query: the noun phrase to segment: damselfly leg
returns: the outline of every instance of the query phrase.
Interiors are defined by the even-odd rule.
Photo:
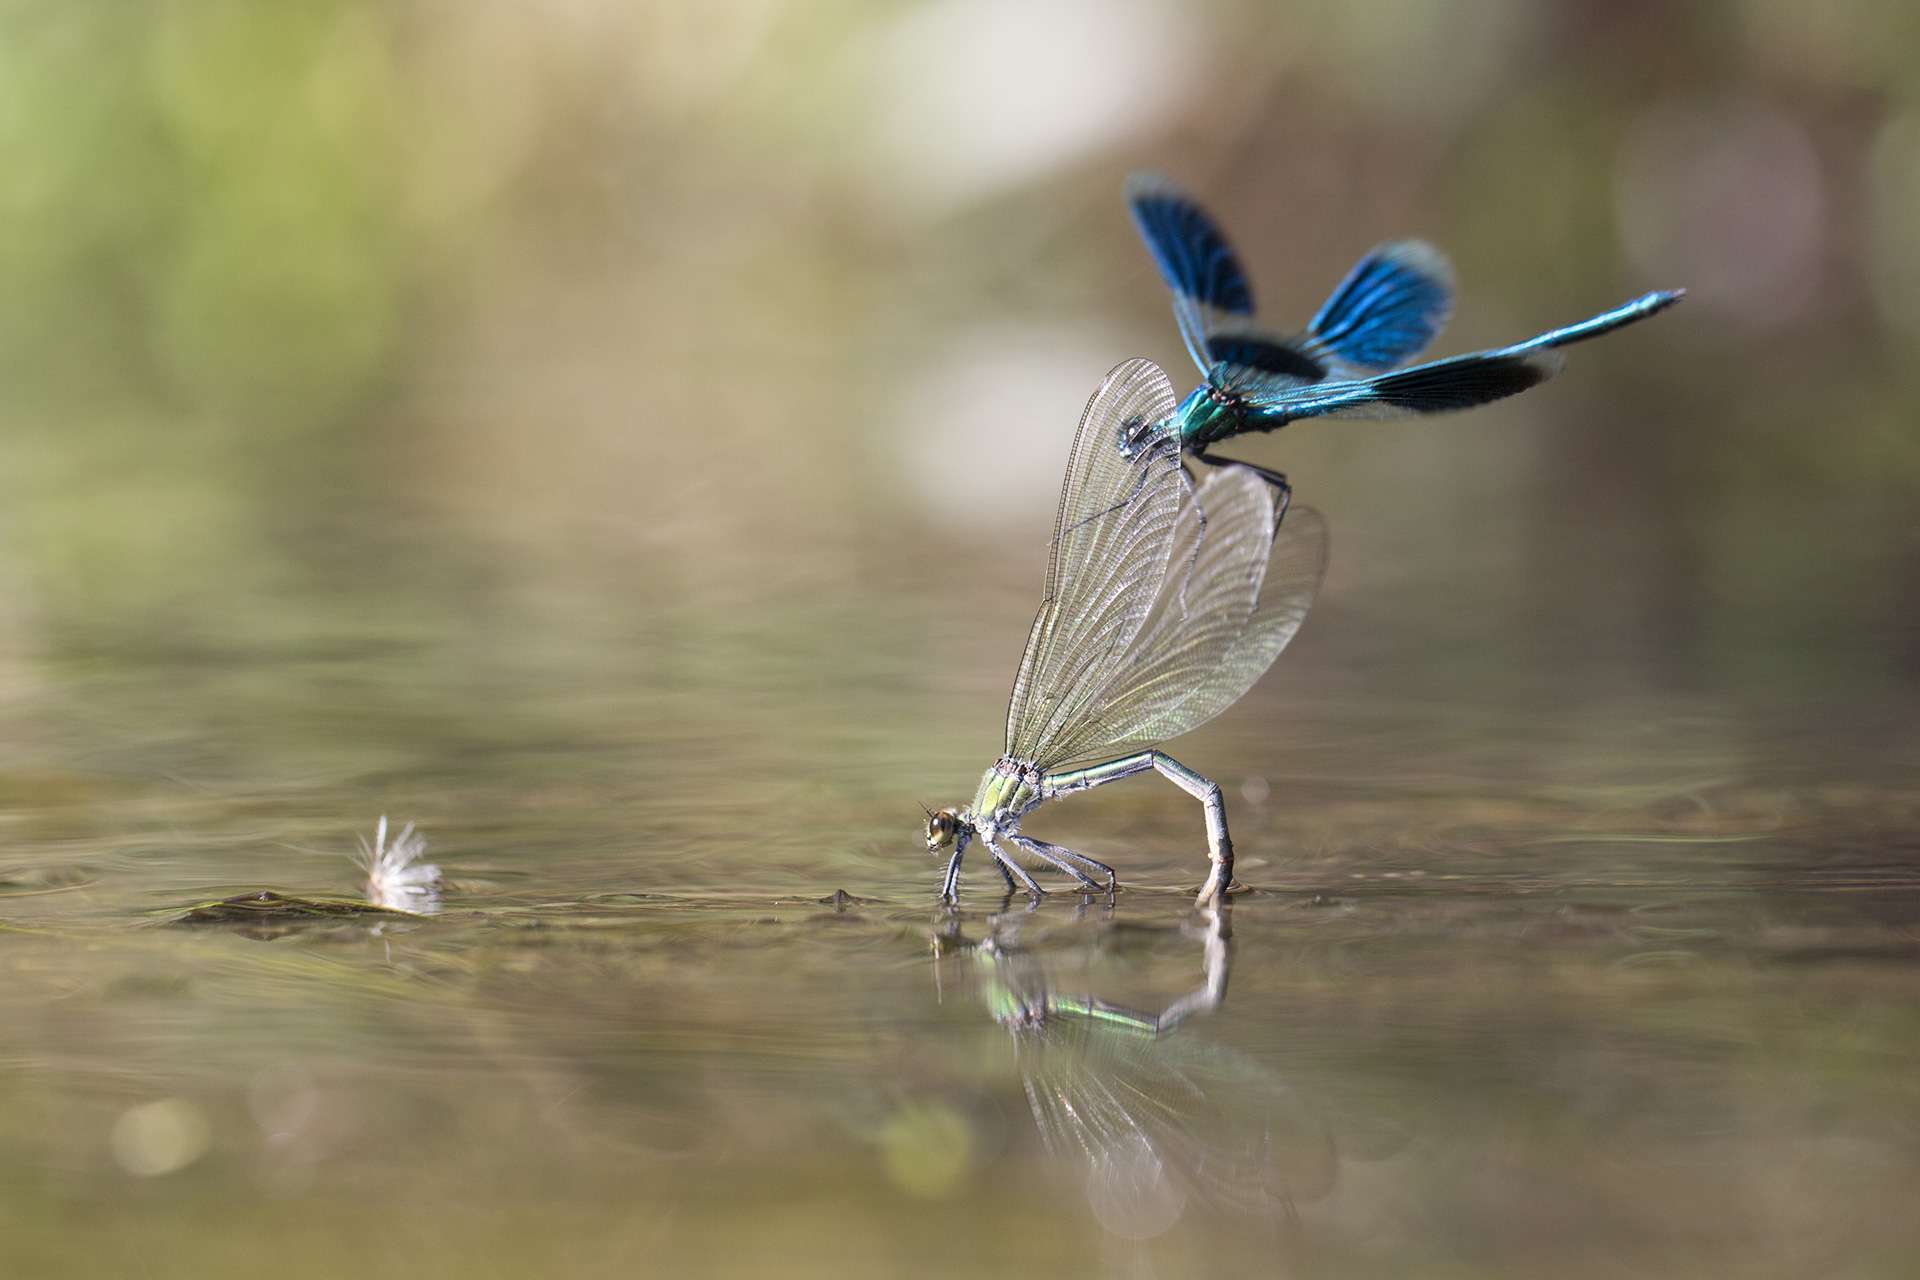
[[[1063,846],[1049,844],[1045,842],[1038,842],[1046,846],[1055,856],[1066,858],[1087,871],[1097,881],[1104,879],[1103,889],[1111,895],[1117,886],[1117,875],[1110,866],[1098,860]]]
[[[1030,896],[1037,900],[1044,895],[1044,891],[1026,870],[993,843],[988,844],[996,865],[1000,867],[1003,875],[1008,878],[1010,884],[1016,878]]]
[[[1292,491],[1288,477],[1283,473],[1241,460],[1228,459],[1204,450],[1195,451],[1196,458],[1213,466],[1219,467],[1236,466],[1241,467],[1259,476],[1273,486],[1280,497],[1282,515],[1286,504],[1290,502]]]
[[[962,840],[958,844],[948,863],[944,877],[941,895],[942,900],[950,904],[957,901],[957,886],[967,841]],[[1008,887],[1011,889],[1011,880]]]
[[[1104,864],[1061,846],[1016,833],[1008,836],[1018,847],[1075,879],[1087,890],[1112,893],[1117,879],[1112,869]],[[1106,878],[1104,883],[1095,879],[1083,867],[1094,869]]]
[[[1001,860],[996,857],[992,863],[1002,876],[1009,900],[1018,888],[1013,876]]]

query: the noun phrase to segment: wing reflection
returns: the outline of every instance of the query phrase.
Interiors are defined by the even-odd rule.
[[[953,925],[934,937],[937,974],[963,969],[998,1023],[1009,1032],[1032,1117],[1048,1154],[1064,1167],[1083,1169],[1086,1200],[1095,1218],[1110,1232],[1133,1240],[1160,1236],[1196,1208],[1291,1221],[1298,1206],[1324,1197],[1334,1184],[1339,1155],[1322,1111],[1253,1059],[1199,1037],[1182,1024],[1223,1005],[1232,958],[1230,906],[1199,913],[1201,924],[1180,931],[1200,944],[1201,984],[1154,1012],[1114,1004],[1091,994],[1061,989],[1062,949],[1052,936],[1029,946],[1019,938],[1034,913],[994,916],[982,941],[969,940]],[[1093,934],[1096,944],[1113,934],[1113,922],[1103,921]]]

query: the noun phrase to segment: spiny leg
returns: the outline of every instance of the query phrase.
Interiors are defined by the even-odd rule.
[[[1117,888],[1117,874],[1111,866],[1091,857],[1063,848],[1061,853],[1084,865],[1096,879],[1104,877],[1104,889],[1111,896]]]
[[[1008,837],[1019,847],[1074,878],[1086,889],[1100,891],[1103,887],[1061,854],[1068,852],[1060,847],[1020,834],[1012,834]]]
[[[1233,850],[1224,812],[1224,800],[1219,786],[1156,749],[1084,769],[1048,776],[1042,780],[1041,792],[1048,797],[1084,791],[1150,770],[1156,771],[1202,802],[1209,847],[1210,873],[1196,900],[1196,906],[1212,906],[1223,900],[1232,880]]]
[[[1002,876],[1005,883],[1008,899],[1015,891],[1017,886],[1012,875],[997,857],[992,863]]]
[[[1011,834],[1008,838],[1018,847],[1026,851],[1055,869],[1074,878],[1085,888],[1098,888],[1099,886],[1082,872],[1064,860],[1055,856],[1037,840],[1018,834]]]
[[[948,863],[943,881],[941,899],[950,904],[957,903],[957,885],[965,849],[964,841],[956,849]]]
[[[1097,878],[1104,877],[1105,883],[1103,887],[1107,893],[1112,894],[1117,886],[1117,877],[1113,868],[1103,862],[1063,846],[1052,846],[1056,853],[1071,860],[1077,865],[1081,865]]]
[[[997,864],[1003,868],[1003,874],[1008,875],[1010,879],[1017,878],[1021,884],[1033,898],[1037,899],[1044,895],[1044,891],[1026,870],[995,845],[989,843],[989,848]]]
[[[1018,837],[1023,846],[1056,865],[1069,864],[1063,867],[1088,887],[1112,893],[1116,884],[1115,871],[1106,864],[1069,848],[1024,835]],[[1089,878],[1086,869],[1106,879],[1104,884]]]

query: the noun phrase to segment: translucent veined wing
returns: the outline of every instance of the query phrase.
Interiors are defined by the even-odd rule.
[[[1255,312],[1251,286],[1228,239],[1203,208],[1170,180],[1159,174],[1136,173],[1127,178],[1126,197],[1137,228],[1173,295],[1173,311],[1187,351],[1203,373],[1218,359],[1208,352],[1208,337],[1228,316],[1249,317]]]
[[[1081,736],[1083,721],[1099,712],[1105,690],[1128,653],[1165,580],[1180,510],[1192,487],[1182,467],[1178,437],[1169,431],[1137,431],[1138,424],[1164,422],[1176,405],[1168,375],[1149,360],[1134,359],[1117,366],[1088,403],[1073,444],[1056,519],[1044,598],[1033,624],[1009,704],[1006,749],[1013,758],[1049,763],[1057,740]],[[1135,440],[1133,448],[1121,449],[1123,437]]]
[[[1445,256],[1424,241],[1408,240],[1378,245],[1356,264],[1311,320],[1301,346],[1311,353],[1343,368],[1342,374],[1389,369],[1413,357],[1434,339],[1450,314],[1454,292],[1453,272]]]
[[[1155,1035],[1150,1017],[1102,1007],[1098,1013],[1074,1012],[1072,999],[1055,999],[1041,1020],[1015,1031],[1016,1059],[1036,1127],[1051,1158],[1086,1164],[1085,1188],[1091,1209],[1110,1230],[1148,1236],[1171,1225],[1189,1203],[1264,1215],[1321,1198],[1333,1186],[1338,1156],[1325,1114],[1255,1061],[1183,1034]]]
[[[1065,761],[1113,755],[1166,741],[1194,729],[1230,707],[1258,680],[1302,626],[1326,569],[1327,527],[1317,511],[1295,504],[1277,530],[1273,488],[1253,472],[1231,466],[1212,470],[1182,509],[1166,581],[1121,670],[1109,685],[1099,715],[1083,718],[1081,731],[1055,745]]]
[[[1325,1195],[1334,1186],[1339,1154],[1327,1109],[1259,1062],[1178,1028],[1189,1014],[1217,1008],[1225,993],[1227,950],[1217,918],[1207,927],[1202,985],[1155,1012],[1111,1004],[1092,995],[1059,991],[1056,941],[1067,933],[1049,934],[1041,949],[1015,946],[1016,923],[996,932],[996,947],[975,951],[987,1005],[1013,1039],[1015,1057],[1039,1136],[1051,1156],[1075,1167],[1093,1211],[1108,1229],[1130,1238],[1158,1234],[1190,1207],[1271,1215]]]
[[[1449,412],[1487,404],[1525,390],[1555,375],[1564,364],[1558,349],[1606,334],[1662,311],[1684,297],[1684,290],[1651,292],[1600,314],[1508,346],[1424,363],[1367,378],[1331,380],[1307,386],[1271,386],[1246,393],[1251,407],[1274,425],[1306,417],[1382,417]]]

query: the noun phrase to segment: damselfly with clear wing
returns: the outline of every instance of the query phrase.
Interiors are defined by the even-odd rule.
[[[1326,565],[1326,527],[1320,516],[1238,466],[1211,471],[1197,487],[1185,472],[1178,438],[1162,432],[1124,451],[1113,444],[1170,415],[1176,404],[1171,380],[1151,361],[1134,359],[1115,368],[1088,404],[1074,441],[1054,529],[1045,590],[1010,697],[1004,754],[986,771],[971,805],[929,813],[925,832],[930,852],[952,848],[941,896],[954,901],[965,850],[976,837],[987,846],[1010,891],[1017,883],[1038,897],[1040,886],[1010,848],[1066,874],[1088,889],[1112,890],[1116,875],[1104,862],[1023,834],[1021,820],[1044,802],[1155,770],[1203,803],[1210,867],[1198,900],[1204,905],[1222,898],[1232,881],[1233,851],[1219,786],[1158,750],[1158,744],[1201,725],[1232,705],[1254,684],[1298,631],[1316,594]]]

